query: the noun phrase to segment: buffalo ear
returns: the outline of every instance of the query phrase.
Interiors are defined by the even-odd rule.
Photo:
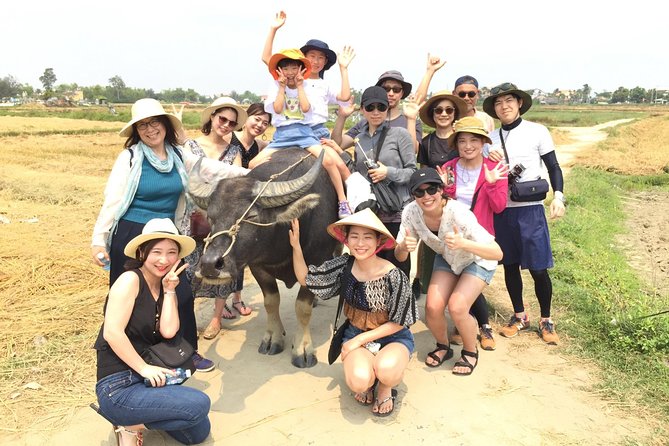
[[[211,195],[215,190],[218,185],[218,180],[214,180],[204,177],[201,173],[201,169],[202,157],[195,164],[189,173],[189,177],[188,194],[196,205],[205,211],[208,207]]]
[[[320,194],[312,193],[313,194],[308,194],[298,199],[286,206],[285,210],[276,215],[275,220],[278,223],[288,223],[295,218],[299,218],[306,212],[316,207],[320,202]]]

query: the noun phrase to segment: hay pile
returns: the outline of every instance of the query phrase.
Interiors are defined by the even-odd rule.
[[[81,136],[74,135],[26,136],[0,139],[3,149],[0,153],[0,214],[7,223],[0,223],[0,390],[2,429],[11,432],[35,428],[50,428],[77,408],[94,401],[95,355],[91,347],[102,319],[102,307],[106,293],[107,276],[90,262],[89,248],[91,231],[102,201],[102,191],[112,164],[121,147],[122,140],[112,132]]]

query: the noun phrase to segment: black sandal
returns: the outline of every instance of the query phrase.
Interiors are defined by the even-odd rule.
[[[462,376],[466,376],[471,375],[473,371],[478,364],[478,358],[479,358],[478,351],[474,352],[467,351],[463,349],[461,352],[461,360],[457,361],[454,365],[454,369],[458,367],[465,367],[470,370],[467,372],[457,372],[454,370],[451,372],[455,375]],[[467,357],[472,357],[477,360],[475,364],[473,365],[468,361]]]
[[[428,367],[437,367],[441,365],[445,361],[452,358],[454,353],[450,345],[445,345],[437,342],[436,344],[437,348],[427,354],[427,356],[437,362],[433,364],[427,362],[427,359],[425,363]],[[446,351],[446,354],[440,358],[436,353],[442,351]]]

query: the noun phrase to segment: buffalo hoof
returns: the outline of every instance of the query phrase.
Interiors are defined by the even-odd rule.
[[[279,343],[271,343],[273,342],[263,340],[260,345],[258,349],[258,353],[262,354],[271,355],[275,355],[281,353],[284,349],[283,345]]]
[[[295,367],[300,368],[309,368],[315,366],[318,362],[315,354],[306,354],[304,355],[293,355],[291,362]]]

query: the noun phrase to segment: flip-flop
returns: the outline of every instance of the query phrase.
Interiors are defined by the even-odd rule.
[[[377,412],[372,411],[373,414],[378,417],[386,417],[393,413],[395,408],[395,402],[397,395],[397,390],[392,388],[391,392],[391,396],[386,398],[380,402],[376,398],[374,405],[378,408],[387,402],[392,400],[393,404],[391,410],[387,412],[383,413]]]
[[[374,403],[374,391],[378,382],[378,379],[376,379],[373,384],[367,391],[356,394],[361,396],[364,395],[365,398],[363,402],[355,398],[355,396],[354,395],[354,400],[358,403],[364,406],[368,406]],[[371,395],[371,400],[370,398]]]
[[[238,301],[233,301],[232,306],[233,309],[241,316],[247,316],[251,314],[251,311],[245,314],[240,310],[244,309],[248,309],[248,308],[242,299]]]
[[[224,315],[226,314],[222,314],[222,318],[225,319],[235,319],[236,317],[235,315],[227,304],[227,302],[224,306],[225,312],[226,310],[229,315],[229,316]]]

